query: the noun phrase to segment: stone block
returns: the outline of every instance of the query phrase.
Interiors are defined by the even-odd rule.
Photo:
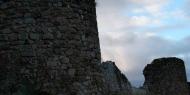
[[[30,45],[20,45],[19,47],[21,54],[21,56],[26,57],[34,57],[35,56],[35,52],[32,46]]]
[[[9,41],[15,41],[19,39],[18,36],[18,34],[15,34],[13,33],[8,35]]]
[[[9,39],[7,35],[3,34],[0,34],[0,41],[8,41],[8,39]]]
[[[0,33],[7,34],[11,33],[12,32],[10,28],[5,28],[7,29],[3,29]]]
[[[75,75],[76,70],[74,69],[70,69],[68,70],[68,74],[70,77],[74,77]]]
[[[39,40],[40,38],[40,34],[35,33],[31,33],[29,37],[30,37],[31,40]]]
[[[18,34],[18,39],[21,40],[27,40],[28,38],[28,34],[23,32],[22,32]]]
[[[45,33],[44,35],[43,33],[43,39],[46,40],[53,40],[54,38],[53,34],[49,33]]]
[[[60,57],[60,61],[62,64],[66,64],[70,62],[68,57],[64,56],[62,56]]]

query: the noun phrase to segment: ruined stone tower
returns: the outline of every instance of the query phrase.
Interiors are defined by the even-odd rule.
[[[102,76],[99,69],[99,65],[101,60],[97,27],[96,16],[95,4],[95,0],[0,0],[0,85],[0,95],[104,95]]]
[[[161,58],[159,59],[155,59],[152,63],[147,65],[144,70],[143,73],[145,77],[145,81],[144,86],[149,91],[151,95],[189,95],[187,81],[186,73],[184,64],[183,60],[176,58]]]

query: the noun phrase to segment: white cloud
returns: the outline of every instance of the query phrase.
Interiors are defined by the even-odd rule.
[[[162,15],[164,10],[163,11],[163,7],[167,5],[170,1],[171,0],[140,0],[142,1],[136,0],[122,0],[125,1],[131,6],[131,9],[135,9],[134,11],[136,12],[147,13],[152,16],[157,17],[158,17]]]
[[[160,15],[164,13],[162,9],[162,7],[169,1],[167,0],[147,0],[143,0],[140,2],[137,1],[139,0],[116,0],[118,1],[112,0],[98,0],[97,12],[98,18],[98,22],[100,31],[104,31],[109,32],[121,30],[123,29],[132,30],[136,29],[140,27],[146,27],[149,25],[151,25],[156,26],[161,25],[163,16]],[[109,28],[111,27],[113,28],[108,31],[106,30]],[[134,14],[132,13],[137,14],[139,15],[127,15],[130,14]]]
[[[134,26],[141,26],[139,27],[146,26],[152,24],[159,24],[160,22],[159,21],[146,16],[133,16],[130,18],[129,25],[136,27]]]

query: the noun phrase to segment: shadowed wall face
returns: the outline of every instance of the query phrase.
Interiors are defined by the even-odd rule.
[[[190,95],[190,82],[188,82],[188,87],[189,93]]]
[[[152,95],[189,95],[187,83],[186,73],[184,63],[181,59],[175,58],[160,58],[162,59],[157,59],[152,62],[152,63],[147,65],[144,70],[143,73],[145,77],[145,81],[144,86]]]
[[[105,61],[107,62],[103,62],[101,66],[103,71],[104,76],[106,85],[109,92],[109,94],[107,95],[132,95],[132,87],[126,76],[123,74],[122,73],[115,64],[116,63],[109,61]]]
[[[103,92],[101,87],[102,83],[102,79],[98,65],[101,61],[101,57],[100,53],[99,42],[96,19],[95,0],[4,0],[0,2],[0,53],[3,57],[0,59],[1,63],[0,64],[5,67],[0,70],[3,75],[0,81],[2,85],[0,89],[0,94],[7,95],[21,95],[21,93],[32,92],[49,93],[53,95],[61,94],[68,95],[77,95],[79,94],[92,95],[94,94],[99,95]],[[6,57],[7,61],[3,62]]]

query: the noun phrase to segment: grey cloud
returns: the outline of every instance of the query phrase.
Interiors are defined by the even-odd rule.
[[[190,14],[189,10],[190,6],[189,7],[190,1],[190,0],[185,0],[184,9],[187,13],[187,14],[190,18]]]
[[[97,0],[97,8],[99,13],[104,13],[106,16],[106,13],[118,12],[118,9],[120,9],[120,10],[127,6],[127,3],[126,5],[125,0],[116,0],[118,1],[114,0]]]
[[[190,45],[189,40],[190,42],[190,36],[180,41],[169,40],[155,35],[149,35],[149,33],[152,33],[164,30],[167,30],[171,28],[176,28],[176,26],[168,26],[161,27],[157,26],[156,28],[150,29],[146,28],[144,31],[143,28],[141,28],[145,26],[138,27],[140,26],[131,25],[134,21],[130,18],[121,14],[124,8],[126,12],[127,11],[131,11],[129,10],[137,4],[130,3],[133,1],[139,1],[137,0],[97,0],[98,2],[97,9],[99,32],[100,38],[101,48],[103,59],[104,60],[111,60],[116,62],[116,64],[129,79],[132,83],[134,85],[139,86],[137,85],[142,85],[144,79],[142,73],[144,67],[148,64],[155,58],[163,57],[174,56],[180,57],[184,59],[186,63],[187,71],[188,72],[190,72],[190,61],[187,59],[190,59]],[[190,74],[188,73],[187,74],[190,81]],[[180,26],[176,25],[180,28],[184,26],[182,25]],[[146,25],[150,25],[153,23],[149,23]],[[148,31],[153,31],[151,32],[146,32]],[[148,0],[144,0],[142,1],[146,1]],[[166,1],[161,0],[164,2]],[[151,18],[150,21],[152,22]]]
[[[134,32],[129,32],[131,33],[127,32],[122,33],[124,32],[112,32],[108,34],[103,34],[99,35],[102,37],[100,37],[101,43],[102,45],[115,46],[113,47],[118,46],[123,46],[124,44],[124,46],[128,44],[133,43],[135,41],[136,35],[135,36]],[[115,34],[120,34],[118,37],[114,38],[113,36],[117,35]],[[121,38],[123,39],[120,39]]]

